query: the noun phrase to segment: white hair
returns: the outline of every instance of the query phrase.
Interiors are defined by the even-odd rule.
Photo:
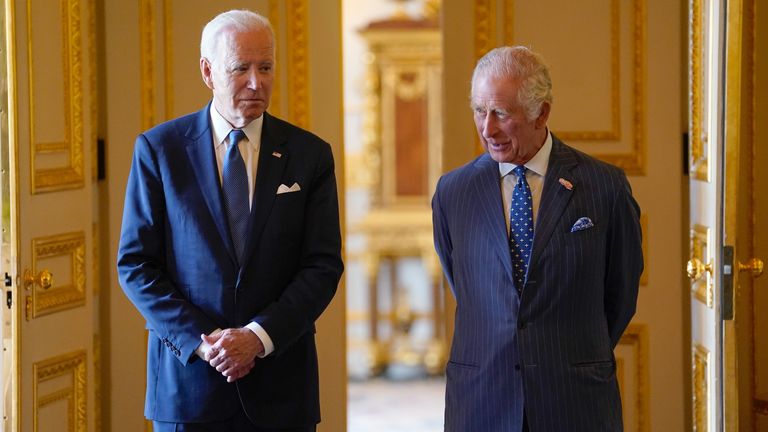
[[[218,15],[205,25],[202,32],[200,48],[201,57],[207,58],[210,63],[216,57],[215,52],[220,39],[219,36],[224,30],[232,29],[238,32],[244,32],[264,29],[268,30],[273,43],[273,51],[274,49],[274,33],[271,24],[267,18],[253,11],[243,9],[241,10],[232,10],[224,12]]]
[[[540,55],[523,46],[505,46],[493,49],[483,56],[477,63],[472,76],[472,94],[474,94],[475,82],[481,77],[489,76],[520,80],[520,85],[517,96],[519,104],[525,109],[528,120],[533,120],[540,115],[544,103],[552,104],[552,84],[548,68]]]

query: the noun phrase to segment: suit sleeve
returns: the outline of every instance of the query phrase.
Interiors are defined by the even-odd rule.
[[[621,177],[622,187],[617,191],[611,214],[611,223],[608,234],[608,246],[605,287],[605,308],[608,327],[612,345],[616,346],[635,312],[638,293],[639,280],[643,269],[643,260],[641,243],[640,210],[638,205],[632,196],[631,189],[626,178],[622,173]]]
[[[308,195],[305,213],[303,230],[304,234],[298,270],[278,299],[258,314],[252,321],[259,323],[273,341],[275,350],[273,355],[280,355],[300,337],[313,327],[315,322],[328,305],[334,296],[343,271],[343,264],[341,256],[341,241],[338,200],[333,157],[330,147],[326,142],[323,147]]]
[[[441,191],[443,188],[443,179],[441,178],[438,183],[432,202],[433,235],[435,248],[440,260],[446,277],[452,289],[454,285],[452,266],[452,244],[448,228],[448,224],[445,218],[444,209],[441,200]]]
[[[200,343],[200,333],[209,333],[218,326],[200,310],[187,300],[169,278],[166,271],[166,255],[170,253],[165,244],[166,204],[161,175],[156,155],[145,136],[141,134],[136,141],[131,169],[127,183],[122,226],[117,259],[118,278],[125,293],[146,320],[148,325],[183,364],[195,358],[195,349]]]

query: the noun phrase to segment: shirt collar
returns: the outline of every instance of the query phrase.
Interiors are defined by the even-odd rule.
[[[539,150],[524,166],[535,173],[543,177],[546,175],[550,155],[552,147],[552,136],[550,131],[547,131],[545,142]],[[499,163],[499,168],[500,176],[503,177],[510,173],[517,165],[510,163],[503,163]]]
[[[233,128],[231,124],[225,119],[221,115],[215,107],[213,103],[210,104],[210,115],[214,141],[214,146],[217,147],[224,144],[225,140]],[[263,125],[264,115],[262,115],[245,126],[242,129],[245,134],[249,144],[255,148],[259,144]]]

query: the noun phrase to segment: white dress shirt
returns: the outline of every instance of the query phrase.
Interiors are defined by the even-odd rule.
[[[252,208],[260,145],[264,116],[262,115],[242,128],[246,138],[239,141],[238,148],[245,163],[248,181],[249,199],[249,208]],[[212,130],[212,135],[217,164],[220,184],[222,179],[223,163],[226,153],[229,148],[229,133],[233,128],[231,124],[219,114],[212,103],[210,109],[210,114]],[[265,357],[274,351],[274,344],[265,330],[257,322],[251,322],[244,326],[254,332],[259,338],[264,346],[264,353],[258,357]],[[196,353],[202,358],[203,354],[199,346]],[[216,329],[210,335],[218,334],[222,329]]]
[[[552,147],[552,138],[551,133],[547,130],[547,136],[544,143],[537,153],[524,165],[527,169],[526,174],[526,179],[531,190],[533,205],[533,210],[534,228],[536,221],[550,155]],[[509,236],[510,220],[510,208],[513,191],[518,179],[513,170],[517,165],[509,163],[499,163],[500,178],[502,199],[505,211],[505,218],[507,229],[507,233]]]

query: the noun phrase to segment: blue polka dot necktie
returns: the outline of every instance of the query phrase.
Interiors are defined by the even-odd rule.
[[[245,164],[238,147],[238,142],[246,136],[243,131],[238,129],[233,129],[229,135],[229,147],[225,156],[222,173],[222,187],[225,204],[225,209],[229,224],[231,237],[236,251],[238,261],[242,266],[243,253],[246,237],[246,233],[250,211],[249,206],[247,170]]]
[[[510,209],[510,231],[509,240],[513,266],[514,282],[518,292],[522,292],[525,281],[532,248],[534,231],[533,216],[533,205],[531,191],[525,175],[527,168],[523,166],[518,166],[513,170],[518,179],[513,191]]]

